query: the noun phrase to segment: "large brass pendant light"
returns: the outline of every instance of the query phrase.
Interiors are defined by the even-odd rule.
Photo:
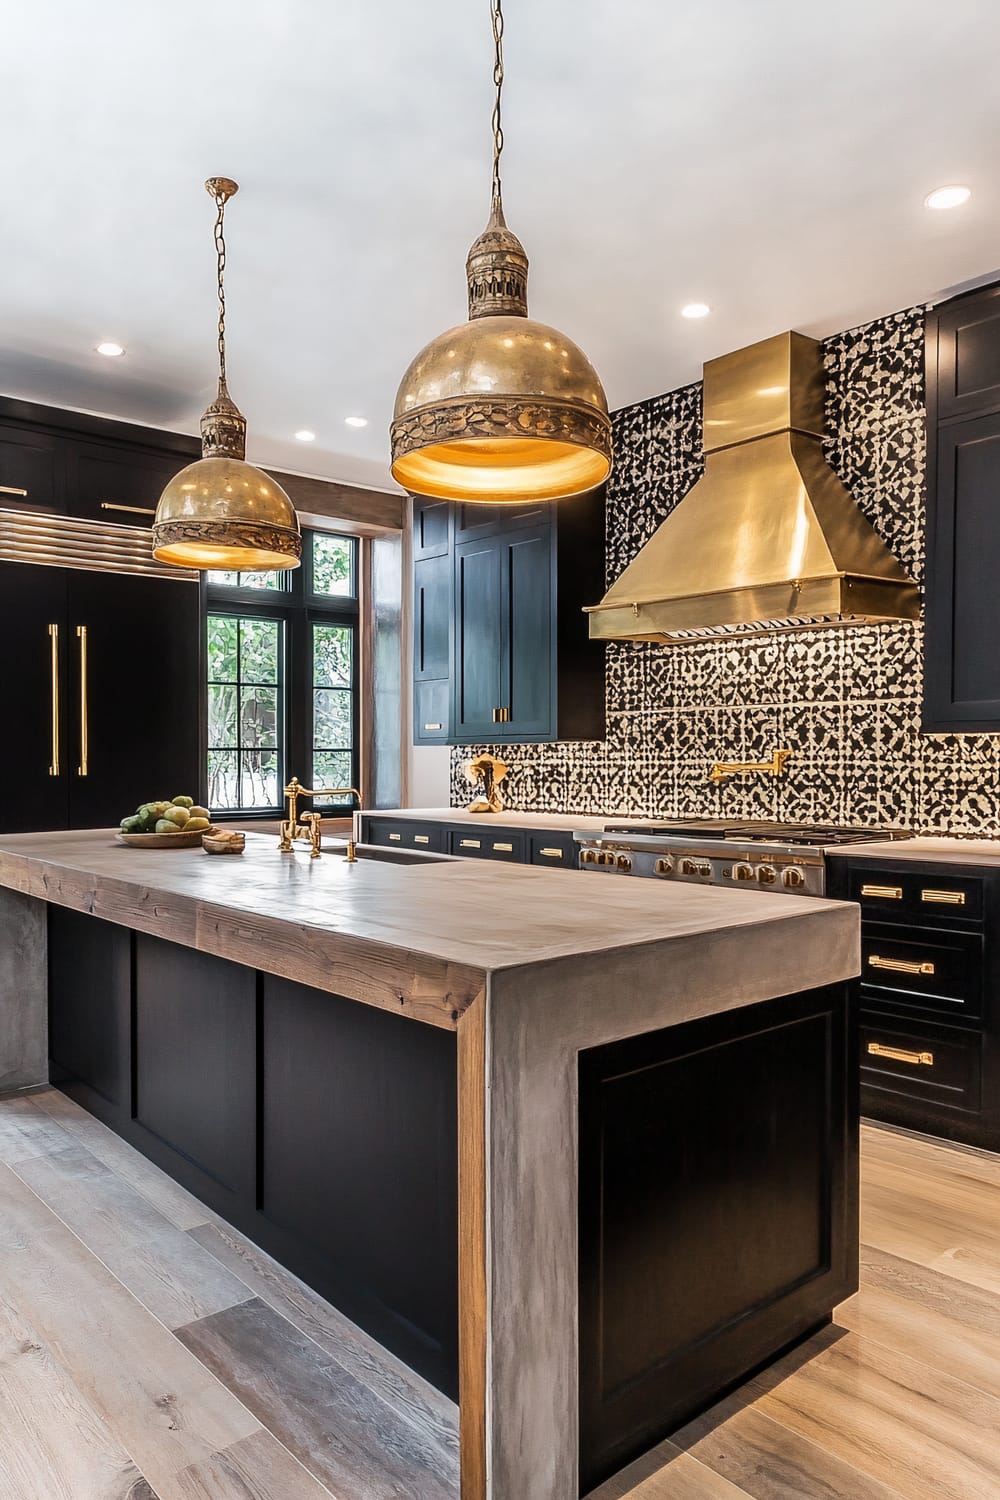
[[[295,568],[301,560],[302,541],[294,506],[285,491],[269,475],[245,461],[246,420],[228,394],[226,375],[224,270],[225,262],[224,214],[226,201],[238,191],[238,184],[227,178],[210,178],[205,185],[216,205],[215,240],[217,254],[219,383],[217,396],[201,417],[202,457],[179,472],[167,485],[158,503],[153,530],[153,552],[157,560],[187,568],[257,571]]]
[[[417,355],[404,376],[397,394],[391,431],[393,477],[409,491],[456,501],[492,503],[556,500],[588,491],[606,480],[611,468],[611,431],[606,397],[598,375],[585,354],[559,331],[527,318],[527,255],[504,221],[499,162],[503,146],[501,107],[503,72],[501,0],[490,0],[494,40],[493,176],[491,213],[487,228],[472,245],[467,260],[469,321],[437,337]]]

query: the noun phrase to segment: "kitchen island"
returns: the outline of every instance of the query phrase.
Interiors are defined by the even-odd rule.
[[[855,1040],[844,982],[859,970],[858,909],[814,898],[585,879],[571,872],[450,860],[282,856],[273,837],[249,835],[243,858],[127,849],[103,831],[0,837],[0,1072],[8,1088],[53,1079],[460,1402],[462,1500],[576,1500],[579,1494],[824,1320],[857,1283],[857,1126]]]

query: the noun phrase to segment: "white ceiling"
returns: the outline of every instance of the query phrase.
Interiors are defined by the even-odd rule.
[[[35,0],[5,7],[0,55],[0,171],[6,220],[0,242],[0,391],[190,432],[213,388],[214,314],[212,206],[200,183],[210,174],[234,175],[243,189],[228,211],[231,390],[250,421],[250,458],[324,476],[390,487],[386,429],[399,376],[422,343],[464,317],[464,255],[488,213],[491,40],[486,0],[94,0]],[[937,295],[1000,267],[1000,90],[996,87],[1000,6],[988,0],[507,0],[505,209],[531,258],[531,310],[587,349],[616,407],[698,378],[703,360],[789,327],[820,336]],[[952,181],[973,187],[971,203],[948,214],[923,209],[926,191]],[[129,352],[117,362],[92,353],[99,338],[118,339]],[[687,323],[677,309],[691,299],[711,303],[710,318]],[[318,434],[308,449],[291,437],[302,426]],[[351,413],[370,419],[363,431],[343,425]]]

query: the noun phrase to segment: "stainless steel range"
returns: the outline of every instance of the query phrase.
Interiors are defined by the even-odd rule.
[[[579,866],[585,871],[718,885],[753,885],[764,890],[822,896],[825,888],[824,850],[860,842],[907,839],[914,836],[907,831],[704,819],[651,823],[609,823],[601,834],[590,831],[573,834],[580,847]]]

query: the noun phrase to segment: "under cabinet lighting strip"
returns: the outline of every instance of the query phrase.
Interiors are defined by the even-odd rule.
[[[152,553],[151,533],[148,528],[89,521],[60,516],[0,509],[0,560],[83,570],[152,576],[186,582],[197,581],[198,571],[176,568],[156,561]]]

